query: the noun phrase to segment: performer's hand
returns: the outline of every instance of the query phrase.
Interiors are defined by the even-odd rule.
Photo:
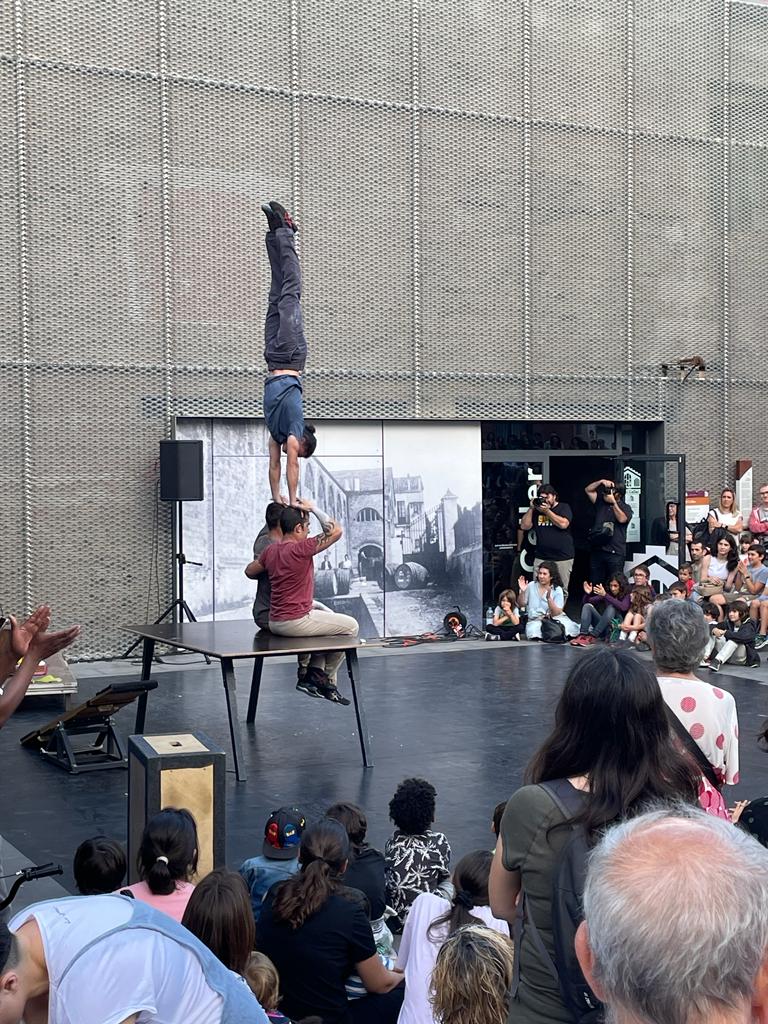
[[[273,500],[289,508],[289,501],[288,497],[280,493],[277,498]]]
[[[293,507],[308,513],[314,510],[314,504],[311,500],[302,498],[296,498]]]

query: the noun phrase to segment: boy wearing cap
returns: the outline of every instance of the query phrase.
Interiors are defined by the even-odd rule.
[[[301,839],[306,820],[302,813],[295,807],[286,806],[272,812],[265,825],[262,855],[248,859],[241,866],[239,871],[249,889],[254,918],[257,924],[261,913],[263,898],[269,888],[275,883],[286,879],[299,870],[298,856]]]

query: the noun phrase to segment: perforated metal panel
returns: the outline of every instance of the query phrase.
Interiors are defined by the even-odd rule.
[[[80,657],[115,653],[123,644],[116,626],[170,600],[168,508],[155,506],[157,441],[169,433],[174,416],[257,416],[261,414],[263,313],[268,282],[260,202],[282,197],[299,217],[310,353],[306,387],[308,412],[317,417],[373,419],[593,418],[666,421],[668,449],[687,452],[689,482],[718,490],[738,457],[753,457],[758,477],[768,476],[768,442],[755,426],[768,302],[768,5],[714,0],[233,0],[11,0],[0,6],[0,411],[4,456],[15,483],[4,499],[0,602],[15,609],[52,599],[58,621],[84,621]],[[661,365],[696,354],[707,361],[707,380],[662,376]]]

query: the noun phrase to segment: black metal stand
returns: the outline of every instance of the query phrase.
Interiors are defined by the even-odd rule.
[[[40,751],[44,758],[73,774],[116,767],[126,767],[127,758],[110,718],[99,724],[78,725],[74,723],[67,726],[59,724]],[[72,739],[82,736],[94,736],[93,742],[78,746]]]
[[[174,599],[153,623],[158,625],[172,615],[174,623],[183,621],[185,614],[188,621],[193,622],[197,621],[184,597],[184,565],[189,564],[201,566],[202,563],[188,560],[181,549],[183,545],[183,501],[174,501],[177,522],[174,540],[178,540],[179,551],[175,556],[178,567],[174,577]],[[138,646],[143,641],[140,637],[128,647],[120,657],[125,660]],[[211,661],[208,655],[204,655],[206,663],[210,665]]]

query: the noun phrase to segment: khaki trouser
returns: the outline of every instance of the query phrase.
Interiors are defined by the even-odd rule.
[[[322,636],[357,636],[359,629],[357,621],[350,616],[313,607],[305,616],[295,620],[277,621],[269,620],[269,630],[276,635],[299,637]],[[345,651],[312,653],[310,657],[310,666],[324,671],[335,686],[338,667],[345,658]]]

